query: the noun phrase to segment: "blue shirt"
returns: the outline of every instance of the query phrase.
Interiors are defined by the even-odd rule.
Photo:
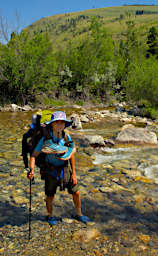
[[[54,166],[60,167],[58,166],[60,166],[62,171],[61,172],[61,179],[63,176],[63,171],[62,167],[64,167],[65,161],[61,160],[57,158],[57,154],[46,154],[46,158],[45,161],[53,165]],[[50,134],[54,143],[58,143],[60,145],[64,145],[66,141],[65,142],[64,138],[56,139],[58,138],[54,137],[52,131],[50,131]],[[34,150],[41,153],[42,151],[41,152],[43,145],[44,141],[44,137],[42,137],[37,145]],[[58,179],[57,173],[56,170],[52,170],[48,171],[50,175],[51,175]],[[68,141],[71,141],[71,139],[70,135],[67,135],[68,139]]]

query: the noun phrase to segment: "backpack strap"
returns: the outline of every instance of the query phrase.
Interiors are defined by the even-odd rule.
[[[73,140],[69,140],[69,138],[67,134],[63,131],[63,137],[65,141],[67,146],[69,146],[69,145],[72,141]]]
[[[43,128],[43,133],[44,141],[49,139],[53,139],[52,138],[50,135],[50,126],[48,125],[43,125],[42,130]]]

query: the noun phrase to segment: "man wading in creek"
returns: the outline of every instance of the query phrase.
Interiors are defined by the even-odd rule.
[[[69,134],[65,134],[64,129],[72,124],[72,120],[67,120],[65,112],[57,111],[52,114],[50,121],[46,123],[48,132],[48,137],[43,136],[38,143],[33,152],[30,158],[30,170],[27,175],[28,179],[33,179],[34,175],[35,159],[41,152],[45,153],[45,165],[44,163],[45,183],[46,206],[48,214],[47,218],[49,225],[55,225],[61,220],[53,215],[53,201],[58,185],[61,191],[67,189],[70,194],[72,194],[74,206],[76,210],[76,214],[75,219],[85,223],[89,222],[91,220],[86,216],[82,215],[81,209],[81,205],[80,194],[78,185],[77,180],[75,168],[75,159],[74,154],[76,151],[73,143]],[[70,162],[71,170],[68,167],[68,161]]]

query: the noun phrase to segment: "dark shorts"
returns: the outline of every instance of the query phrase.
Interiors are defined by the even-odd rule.
[[[54,177],[47,173],[45,175],[45,192],[46,196],[54,196],[56,192],[58,185],[60,188],[60,182]],[[65,187],[68,191],[69,194],[73,194],[78,191],[79,191],[79,186],[78,184],[73,186],[70,180],[71,180],[71,172],[72,171],[68,170],[67,178],[67,182]]]

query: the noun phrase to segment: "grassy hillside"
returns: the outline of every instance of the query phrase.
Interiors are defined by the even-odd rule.
[[[146,31],[152,26],[158,27],[158,6],[140,6],[135,5],[135,6],[112,7],[95,9],[72,13],[57,15],[43,18],[34,23],[27,28],[31,34],[35,34],[37,32],[43,33],[47,31],[50,35],[51,39],[56,47],[63,47],[71,40],[75,41],[82,37],[86,36],[89,30],[90,20],[92,16],[97,16],[100,20],[108,32],[113,34],[113,38],[120,38],[125,29],[127,20],[133,20],[140,31],[140,35],[141,37],[146,34]]]

